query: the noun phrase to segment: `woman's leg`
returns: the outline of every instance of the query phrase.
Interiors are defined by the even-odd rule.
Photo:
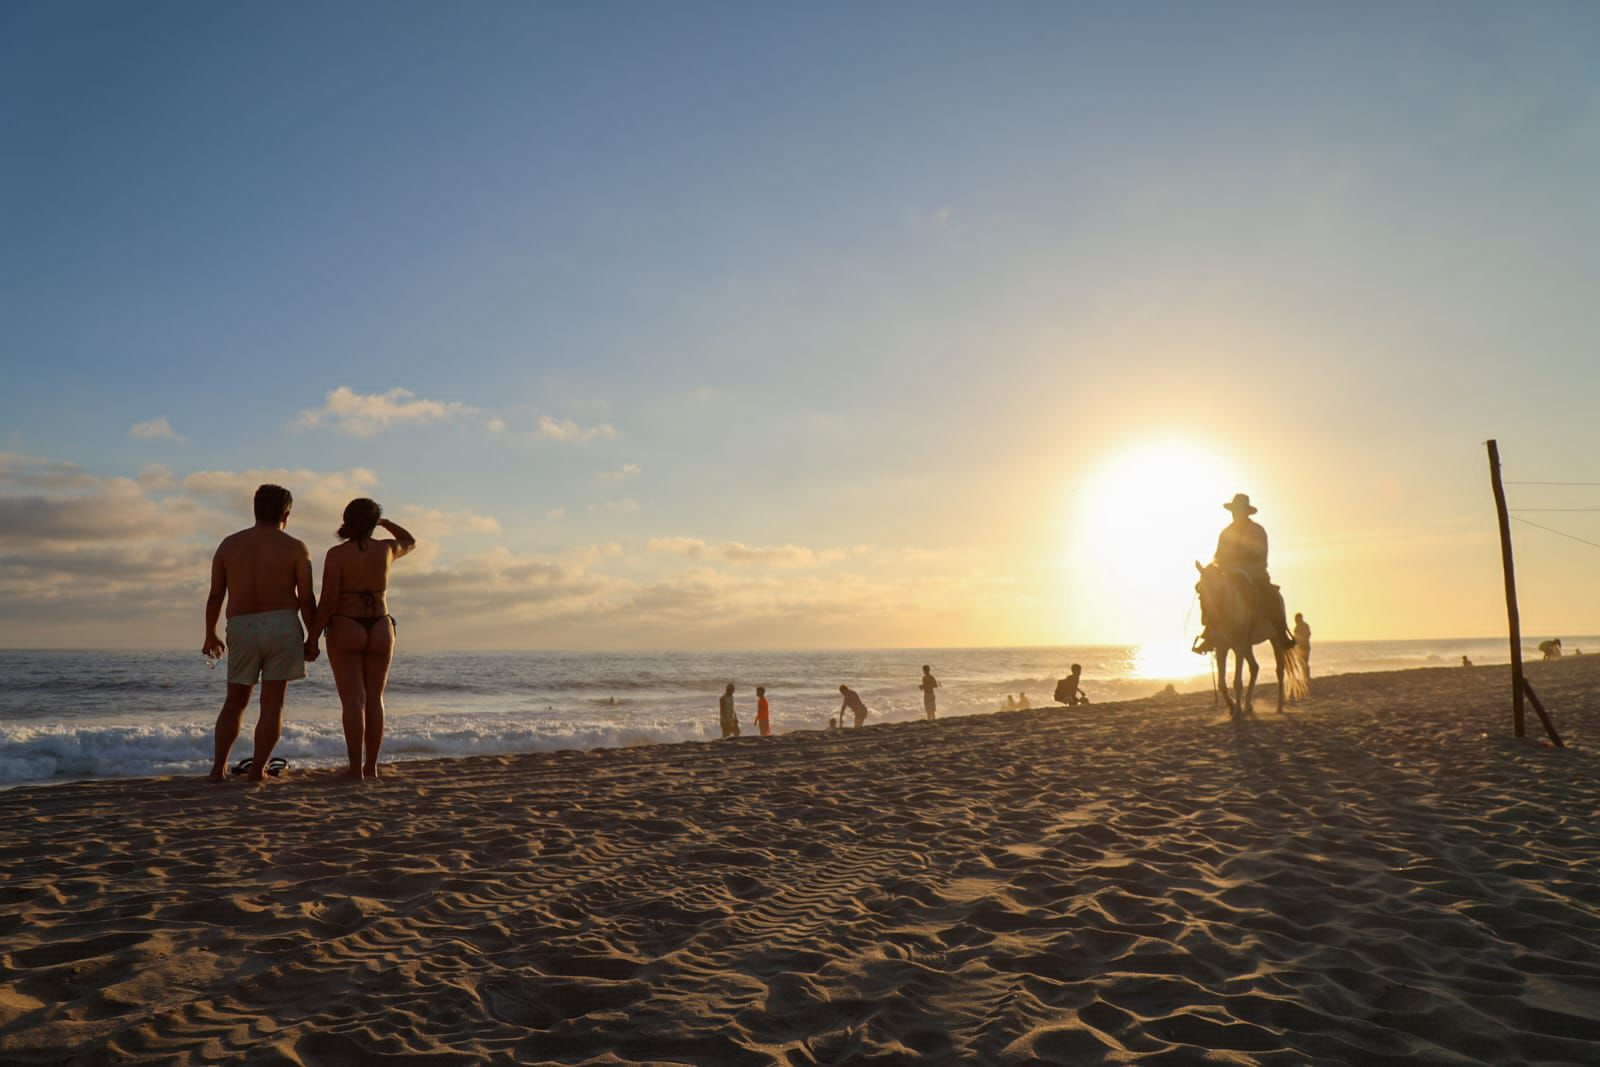
[[[364,716],[365,738],[365,756],[362,771],[365,777],[374,778],[379,777],[377,767],[384,726],[383,695],[394,651],[395,637],[393,621],[387,618],[374,625],[363,661],[365,697]]]
[[[362,774],[361,760],[364,740],[364,709],[367,697],[363,666],[369,638],[362,625],[348,618],[333,617],[326,632],[327,651],[341,703],[343,728],[346,740],[349,778],[361,779]]]

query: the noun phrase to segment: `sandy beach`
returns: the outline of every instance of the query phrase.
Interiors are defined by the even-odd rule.
[[[353,787],[320,770],[296,774],[262,790],[190,780],[104,781],[0,793],[0,1060],[10,1063],[677,1062],[715,1064],[886,1062],[1594,1063],[1600,1035],[1600,655],[1531,666],[1530,674],[1572,746],[1564,752],[1510,737],[1506,667],[1423,670],[1317,679],[1312,701],[1277,716],[1267,692],[1253,718],[1233,723],[1206,694],[762,739],[396,764],[384,783]]]

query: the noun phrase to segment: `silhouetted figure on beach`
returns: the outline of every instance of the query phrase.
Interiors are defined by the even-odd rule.
[[[841,726],[843,722],[843,714],[847,709],[854,714],[854,726],[858,728],[862,727],[869,713],[867,708],[857,693],[846,685],[840,684],[839,690],[843,698],[839,712]]]
[[[1238,493],[1224,508],[1232,513],[1233,521],[1220,532],[1212,564],[1225,573],[1247,582],[1259,611],[1272,622],[1280,635],[1273,639],[1274,645],[1290,646],[1294,641],[1288,632],[1283,603],[1277,587],[1271,583],[1268,568],[1269,541],[1266,530],[1248,517],[1257,512],[1246,493]],[[1203,616],[1202,621],[1205,630],[1194,651],[1207,652],[1216,648],[1211,629],[1215,620]]]
[[[1075,706],[1081,704],[1088,704],[1089,700],[1083,693],[1080,686],[1082,668],[1080,664],[1071,664],[1071,670],[1068,676],[1063,678],[1057,683],[1054,694],[1054,698],[1058,703],[1068,706]]]
[[[1543,654],[1543,660],[1548,661],[1558,659],[1562,656],[1562,641],[1557,638],[1540,642],[1538,647]]]
[[[1026,710],[1032,707],[1025,692],[1019,692],[1016,706],[1020,710]]]
[[[757,709],[755,722],[761,736],[766,737],[771,736],[770,715],[770,708],[764,686],[758,686],[756,690],[757,700]]]
[[[734,707],[734,697],[735,687],[733,683],[729,683],[719,701],[719,713],[721,733],[721,738],[736,737],[740,735],[740,730]]]
[[[1472,667],[1473,663],[1467,655],[1463,655],[1461,658],[1461,667]]]
[[[401,526],[383,518],[380,504],[369,498],[357,498],[347,503],[337,535],[342,541],[327,551],[318,614],[306,641],[307,659],[315,658],[318,639],[326,632],[329,660],[340,699],[348,762],[347,777],[357,780],[379,777],[378,760],[384,729],[383,696],[395,650],[396,624],[385,600],[391,564],[416,548],[415,538]],[[392,537],[374,540],[373,535],[380,526]]]
[[[260,713],[248,773],[250,782],[262,782],[279,736],[287,681],[305,678],[305,662],[317,654],[306,642],[302,624],[312,626],[316,608],[310,559],[306,545],[283,531],[292,510],[292,493],[280,486],[265,483],[256,490],[253,501],[255,525],[225,537],[214,554],[205,613],[204,655],[213,659],[227,653],[227,693],[216,723],[213,765],[209,776],[212,781],[224,780],[229,753],[240,732],[242,717],[257,680],[261,683]],[[226,600],[226,644],[217,634],[217,624]]]
[[[927,721],[934,721],[936,717],[936,703],[935,690],[940,687],[940,683],[932,676],[930,665],[922,665],[922,678],[919,686],[922,692],[925,714]]]
[[[1293,633],[1296,653],[1304,670],[1305,677],[1309,682],[1310,674],[1309,666],[1311,645],[1310,641],[1312,632],[1302,613],[1296,612]]]
[[[1001,710],[1017,710],[1017,704],[1015,699],[1011,694],[1007,693]]]

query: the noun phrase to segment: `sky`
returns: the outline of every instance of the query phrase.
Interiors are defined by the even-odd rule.
[[[1600,6],[1559,3],[382,3],[12,3],[0,10],[0,647],[200,647],[208,558],[220,536],[249,524],[254,485],[278,480],[297,496],[288,530],[308,543],[318,570],[347,499],[370,494],[422,542],[394,573],[391,604],[411,648],[657,649],[1126,644],[1184,648],[1198,625],[1192,562],[1209,558],[1233,493],[1249,493],[1272,539],[1272,575],[1322,640],[1483,636],[1504,632],[1503,586],[1484,440],[1498,438],[1508,481],[1600,482],[1600,286]],[[1600,632],[1599,509],[1600,487],[1510,485],[1524,630],[1544,634]]]

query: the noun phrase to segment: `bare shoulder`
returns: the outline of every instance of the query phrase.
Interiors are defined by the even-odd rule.
[[[215,557],[227,557],[236,553],[242,545],[250,531],[246,529],[235,532],[224,537],[219,544],[215,553]]]

